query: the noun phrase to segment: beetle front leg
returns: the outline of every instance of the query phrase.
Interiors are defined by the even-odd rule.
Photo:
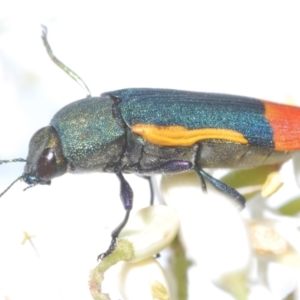
[[[109,255],[110,254],[115,250],[117,242],[117,239],[121,231],[125,226],[127,224],[132,207],[133,201],[133,192],[129,184],[126,180],[123,175],[119,170],[116,174],[120,181],[121,187],[120,194],[121,200],[126,211],[126,213],[124,219],[116,229],[114,229],[111,235],[112,238],[111,243],[107,251],[99,255],[97,259],[102,259]]]

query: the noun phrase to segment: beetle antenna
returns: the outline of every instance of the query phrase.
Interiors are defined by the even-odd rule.
[[[10,184],[0,195],[1,198],[15,183],[20,180],[23,179],[23,176],[21,176],[19,177]]]
[[[0,165],[4,163],[17,162],[26,162],[26,160],[22,158],[15,158],[17,159],[5,160],[0,160]]]
[[[65,72],[83,88],[87,95],[88,98],[89,96],[90,98],[91,94],[89,89],[83,80],[73,71],[69,68],[56,57],[53,52],[47,39],[48,30],[46,26],[42,25],[41,24],[42,28],[42,36],[41,36],[45,47],[49,56],[53,62]]]
[[[5,160],[0,160],[0,165],[4,163],[19,162],[26,162],[26,160],[22,158],[15,158],[17,159]],[[0,195],[1,198],[16,182],[22,179],[23,179],[23,175],[19,177],[10,184]]]
[[[37,183],[34,183],[30,185],[25,188],[24,189],[23,191],[29,190],[28,189],[33,187],[37,185]]]

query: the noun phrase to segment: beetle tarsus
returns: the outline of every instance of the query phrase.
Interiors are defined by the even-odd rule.
[[[98,261],[103,259],[112,253],[115,249],[117,244],[117,240],[116,238],[112,238],[111,243],[107,251],[99,255],[98,254],[97,261]]]
[[[126,213],[125,217],[121,224],[115,229],[114,230],[111,235],[112,237],[110,245],[107,251],[99,255],[98,254],[97,260],[103,259],[104,258],[112,253],[115,249],[117,245],[117,239],[121,231],[127,223],[129,218],[131,209],[129,210],[127,210]]]
[[[125,217],[124,217],[123,221],[119,224],[117,228],[114,229],[111,236],[112,236],[111,244],[106,252],[101,254],[98,256],[98,260],[102,259],[111,254],[114,250],[117,244],[117,239],[122,229],[124,228],[128,221],[132,207],[133,197],[133,193],[131,188],[129,184],[126,180],[123,175],[121,171],[116,171],[116,174],[119,179],[121,184],[121,188],[120,195],[123,205],[126,211]]]

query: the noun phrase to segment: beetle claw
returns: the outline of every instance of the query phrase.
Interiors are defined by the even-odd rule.
[[[113,237],[111,241],[111,243],[107,251],[99,255],[98,254],[97,261],[102,260],[109,255],[115,250],[117,243],[117,239]]]

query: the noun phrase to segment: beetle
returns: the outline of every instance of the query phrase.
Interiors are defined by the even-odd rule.
[[[118,235],[127,223],[132,208],[133,192],[123,174],[130,173],[148,177],[155,174],[195,171],[199,177],[203,190],[206,190],[206,181],[212,184],[215,188],[228,195],[242,207],[246,204],[244,197],[234,189],[205,172],[202,168],[248,168],[268,164],[280,163],[289,159],[293,151],[300,150],[300,108],[247,97],[222,94],[165,89],[131,88],[102,93],[99,97],[88,96],[65,106],[55,114],[49,125],[38,130],[30,140],[27,159],[3,160],[0,163],[15,161],[26,161],[23,175],[13,182],[2,194],[8,190],[14,182],[21,179],[30,186],[50,184],[51,180],[66,173],[107,172],[116,174],[120,181],[121,189],[120,196],[126,212],[124,218],[120,224],[112,233],[111,243],[107,251],[97,258],[103,258],[112,253],[116,246]],[[47,32],[44,27],[43,40],[50,56],[56,63],[62,65],[54,56],[47,40]],[[67,73],[82,85],[81,79],[68,68]]]

